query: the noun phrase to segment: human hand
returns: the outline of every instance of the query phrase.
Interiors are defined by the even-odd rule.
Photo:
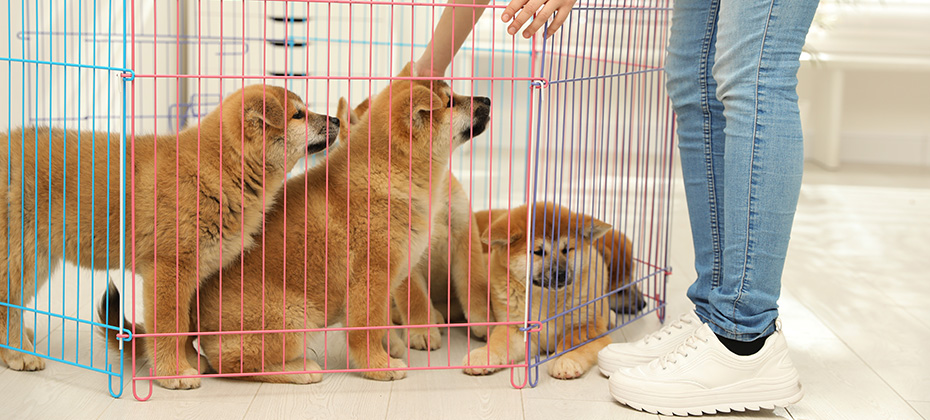
[[[528,39],[533,36],[555,12],[555,16],[543,37],[548,37],[557,31],[567,18],[577,0],[511,0],[501,16],[503,22],[509,22],[511,18],[516,17],[508,28],[508,33],[514,35],[534,13],[539,12],[528,27],[522,33],[523,37]],[[517,17],[517,11],[521,12]]]

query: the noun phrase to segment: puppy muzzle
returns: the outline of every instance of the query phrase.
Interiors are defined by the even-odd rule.
[[[473,117],[472,126],[464,131],[462,134],[462,138],[468,139],[482,134],[485,130],[490,120],[490,99],[485,97],[472,97],[473,108]]]
[[[336,141],[339,131],[340,123],[338,119],[334,117],[328,117],[328,123],[321,128],[316,135],[326,138],[324,142],[309,143],[307,146],[307,154],[313,154],[326,149]]]
[[[560,289],[573,283],[573,273],[568,270],[561,269],[556,270],[543,270],[543,272],[533,277],[532,282],[535,286],[550,289]]]

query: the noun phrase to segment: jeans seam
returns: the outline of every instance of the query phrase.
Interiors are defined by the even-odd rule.
[[[713,150],[710,144],[711,140],[712,125],[708,91],[708,65],[711,40],[716,29],[716,18],[719,8],[719,0],[713,0],[710,7],[710,12],[708,16],[707,30],[703,39],[700,74],[701,100],[701,107],[704,119],[703,135],[704,139],[705,168],[708,181],[708,199],[710,207],[710,223],[714,258],[711,275],[711,287],[717,287],[720,283],[720,274],[722,270],[721,251],[716,194],[717,187],[715,181],[713,166]]]
[[[753,191],[753,175],[756,153],[758,144],[757,141],[759,109],[760,78],[768,30],[770,25],[776,0],[772,0],[770,5],[762,35],[758,64],[755,77],[754,108],[752,135],[751,139],[752,143],[749,166],[749,181],[747,199],[746,237],[744,249],[744,258],[742,266],[742,272],[740,276],[740,286],[733,304],[731,320],[736,320],[736,313],[748,281],[747,277],[749,260],[749,254],[752,242],[751,229],[753,209],[752,205]],[[740,335],[735,330],[733,334]],[[733,323],[738,326],[737,322]]]

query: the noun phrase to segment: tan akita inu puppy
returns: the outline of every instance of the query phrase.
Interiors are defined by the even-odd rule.
[[[447,175],[449,151],[483,132],[489,120],[489,99],[451,96],[448,84],[440,82],[397,80],[371,101],[369,111],[349,131],[350,137],[329,153],[326,163],[312,168],[303,176],[291,179],[285,187],[286,201],[269,212],[262,237],[255,240],[264,244],[264,251],[257,248],[242,254],[242,261],[224,268],[222,285],[217,275],[205,280],[200,292],[200,326],[204,332],[318,328],[345,321],[347,325],[348,353],[352,365],[369,378],[381,380],[403,379],[405,372],[387,370],[406,367],[403,361],[391,358],[383,345],[387,329],[365,329],[390,325],[389,307],[392,289],[405,280],[408,260],[418,262],[427,246],[430,199],[440,196]],[[303,332],[263,334],[200,335],[200,346],[213,370],[222,373],[320,370],[319,364],[304,357],[305,344]],[[309,383],[322,379],[320,374],[290,374],[286,375],[255,375],[244,379],[274,382]],[[339,115],[345,115],[345,100],[341,101]],[[410,75],[409,65],[400,76]]]
[[[304,102],[295,94],[279,87],[252,85],[230,95],[197,125],[173,134],[158,136],[136,136],[129,151],[127,184],[135,187],[126,197],[132,210],[127,212],[127,265],[133,264],[144,282],[146,332],[189,333],[190,301],[199,280],[212,275],[254,243],[252,235],[260,229],[264,212],[272,206],[288,172],[302,156],[325,149],[336,137],[338,120],[307,112]],[[0,282],[0,301],[21,305],[29,302],[36,287],[41,287],[63,259],[78,265],[98,269],[120,269],[120,184],[108,180],[120,174],[120,144],[118,134],[70,131],[45,128],[28,128],[12,132],[10,136],[0,135],[0,176],[11,183],[0,182],[0,252],[10,257],[0,267],[0,274],[11,282]],[[184,355],[178,355],[178,338],[145,340],[147,356],[155,360],[156,376],[196,375]],[[9,367],[18,370],[39,370],[45,366],[36,356],[1,348],[0,355]],[[21,310],[0,308],[0,324],[11,326],[1,342],[18,347],[20,342]],[[163,387],[185,389],[199,387],[199,378],[158,380]],[[22,350],[34,350],[29,336],[22,340]]]
[[[614,261],[612,249],[610,258],[599,252],[596,241],[612,230],[610,225],[589,216],[572,213],[566,208],[550,203],[535,204],[532,225],[527,225],[529,208],[525,205],[513,209],[508,220],[507,210],[482,211],[475,214],[480,226],[490,224],[482,234],[482,241],[488,245],[490,267],[491,299],[497,321],[544,320],[563,312],[567,313],[542,324],[540,332],[530,334],[529,351],[553,353],[580,346],[556,358],[549,366],[549,375],[562,379],[581,377],[596,362],[597,352],[611,342],[607,334],[609,309],[605,301],[592,301],[607,291],[610,269],[607,261]],[[476,375],[491,373],[499,369],[483,367],[510,364],[526,359],[526,349],[522,334],[516,326],[497,326],[492,330],[487,346],[474,350],[464,358],[465,372]],[[631,246],[617,251],[628,275],[632,275]],[[529,314],[525,313],[527,295],[526,282],[529,271],[533,298],[529,305]],[[531,236],[535,236],[533,243],[529,243]]]
[[[434,215],[429,252],[425,252],[416,266],[412,269],[409,277],[394,292],[392,315],[394,324],[420,325],[445,323],[447,316],[449,322],[485,323],[494,319],[489,313],[487,256],[480,238],[480,232],[471,209],[468,196],[456,178],[450,175],[448,179],[449,183],[443,186],[441,196],[434,199]],[[441,347],[443,330],[437,327],[407,329],[410,347],[421,350],[433,350]],[[490,328],[482,324],[470,327],[471,333],[481,340],[486,337]]]

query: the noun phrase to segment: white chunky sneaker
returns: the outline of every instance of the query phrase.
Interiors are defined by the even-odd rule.
[[[625,343],[612,343],[598,352],[598,368],[602,374],[609,377],[617,370],[621,368],[629,368],[645,364],[674,350],[697,330],[701,326],[702,322],[692,309],[684,314],[680,315],[678,319],[670,322],[657,331],[647,335],[637,341]]]
[[[705,323],[700,328],[674,351],[647,364],[631,368],[623,368],[614,373],[609,380],[609,392],[618,401],[636,409],[666,415],[700,415],[706,413],[767,409],[786,406],[798,402],[803,396],[798,374],[789,357],[786,342],[779,328],[767,338],[762,348],[755,354],[748,356],[740,356],[730,353]]]

